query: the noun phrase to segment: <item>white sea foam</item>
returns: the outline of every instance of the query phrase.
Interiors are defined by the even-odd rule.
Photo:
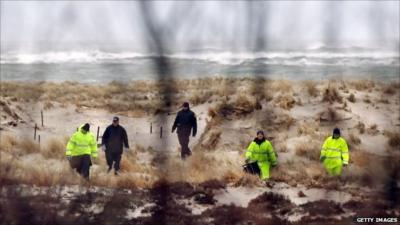
[[[197,60],[224,65],[239,65],[247,63],[263,63],[267,65],[309,66],[338,65],[348,66],[369,65],[396,66],[400,65],[400,58],[399,53],[395,52],[379,51],[338,52],[316,51],[298,51],[252,52],[231,52],[223,51],[219,52],[213,51],[204,51],[206,52],[186,53],[188,52],[169,54],[163,55],[173,60],[188,60],[195,61]],[[154,54],[145,54],[134,52],[107,52],[95,50],[93,51],[54,51],[39,53],[6,53],[1,55],[0,64],[51,64],[74,63],[131,63],[137,60],[158,56]]]

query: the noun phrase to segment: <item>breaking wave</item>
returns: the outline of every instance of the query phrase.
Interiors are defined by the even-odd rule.
[[[193,61],[200,61],[225,65],[238,65],[256,62],[268,65],[308,66],[351,66],[368,65],[391,66],[400,66],[400,60],[399,53],[393,52],[361,51],[363,52],[339,52],[317,51],[267,52],[220,52],[206,51],[193,53],[187,52],[163,55],[174,61],[186,60]],[[2,54],[0,64],[51,64],[74,63],[132,63],[138,60],[149,59],[160,56],[153,54],[145,54],[134,52],[107,52],[94,50],[96,51],[52,51],[40,53],[10,53]]]

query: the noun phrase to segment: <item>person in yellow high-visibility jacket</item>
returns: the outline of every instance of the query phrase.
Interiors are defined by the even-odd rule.
[[[74,133],[70,139],[67,144],[66,155],[69,161],[72,168],[74,169],[85,178],[88,179],[89,175],[90,166],[92,165],[90,157],[97,158],[98,155],[97,150],[97,144],[94,136],[90,131],[89,133],[90,126],[87,122],[86,124],[80,126],[78,130]]]
[[[349,162],[349,153],[348,146],[344,138],[340,137],[340,129],[336,127],[333,131],[333,135],[327,138],[323,144],[320,156],[320,160],[323,164],[325,168],[330,176],[337,176],[341,175],[342,169],[343,166],[347,166]]]
[[[270,167],[272,166],[276,166],[277,162],[276,153],[275,153],[271,143],[267,140],[265,139],[263,131],[258,131],[257,133],[257,137],[252,141],[248,147],[245,155],[247,164],[248,163],[253,162],[257,162],[257,164],[260,170],[260,176],[262,180],[266,180],[270,178]]]

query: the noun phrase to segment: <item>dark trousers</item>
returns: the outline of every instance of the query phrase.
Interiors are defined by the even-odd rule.
[[[78,156],[72,156],[70,160],[70,164],[73,169],[74,169],[86,179],[90,178],[89,177],[89,172],[91,164],[92,166],[90,155],[80,155]]]
[[[114,164],[114,167],[115,171],[119,171],[120,169],[121,153],[114,153],[109,151],[105,151],[106,159],[107,163],[110,169]]]
[[[191,127],[178,127],[178,131],[177,129],[179,143],[181,146],[181,158],[184,159],[188,156],[192,155],[191,154],[191,151],[188,145],[189,145],[189,139],[191,131]]]

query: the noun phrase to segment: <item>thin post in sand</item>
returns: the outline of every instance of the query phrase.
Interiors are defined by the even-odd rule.
[[[97,133],[96,142],[98,142],[99,137],[99,133],[100,127],[98,125],[97,129]]]
[[[37,125],[35,122],[34,133],[34,140],[36,140],[37,129]]]
[[[41,124],[43,128],[44,126],[44,121],[43,114],[43,110],[41,110]]]
[[[150,134],[152,134],[152,123],[150,123]]]
[[[163,131],[163,127],[161,125],[160,130],[160,138],[162,138]]]
[[[38,136],[38,141],[40,147],[41,138],[39,134]]]

